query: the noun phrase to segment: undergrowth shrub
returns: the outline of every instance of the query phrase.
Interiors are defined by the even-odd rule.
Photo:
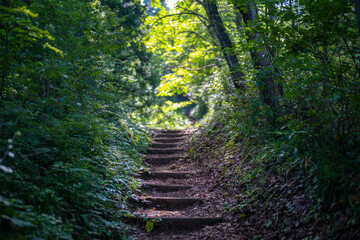
[[[148,55],[144,46],[138,39],[142,38],[141,26],[144,10],[139,0],[131,2],[131,8],[119,1],[40,1],[3,0],[0,9],[0,48],[1,52],[0,111],[0,239],[122,239],[126,234],[127,228],[120,219],[128,212],[129,201],[139,185],[134,176],[142,167],[141,157],[148,143],[148,132],[136,122],[130,120],[129,115],[143,107],[146,101],[151,101],[152,75],[147,70]]]
[[[2,139],[2,146],[10,146],[11,150],[2,159],[1,164],[12,170],[0,172],[1,191],[0,206],[1,211],[0,232],[6,239],[17,239],[39,237],[45,239],[79,239],[90,238],[94,239],[104,236],[114,239],[126,233],[126,228],[119,218],[128,213],[128,201],[133,195],[139,185],[134,176],[142,167],[141,153],[145,151],[148,141],[147,132],[125,118],[121,118],[109,110],[104,109],[99,111],[94,111],[92,115],[80,114],[75,114],[66,119],[51,119],[45,124],[34,121],[28,117],[20,119],[15,118],[14,122],[23,122],[19,124],[11,124],[11,127],[2,126],[3,136],[11,136],[16,133],[16,138]],[[6,113],[2,112],[3,119],[9,116],[10,112]],[[109,113],[113,113],[113,117],[108,117]],[[107,117],[103,118],[104,113]]]
[[[302,188],[306,189],[312,206],[306,219],[336,219],[335,215],[342,209],[346,209],[346,217],[329,225],[329,231],[336,231],[342,228],[353,227],[359,225],[360,199],[358,195],[360,185],[358,180],[359,162],[358,147],[354,145],[357,134],[341,135],[343,143],[347,142],[346,148],[349,152],[345,153],[336,138],[340,137],[333,129],[333,118],[321,119],[321,113],[317,116],[313,115],[311,120],[307,117],[302,119],[291,113],[284,112],[280,118],[274,120],[274,114],[259,104],[257,100],[250,99],[244,103],[243,99],[237,100],[233,97],[226,96],[218,100],[216,111],[212,111],[202,122],[201,129],[210,136],[223,139],[222,145],[223,151],[240,152],[240,160],[228,165],[224,171],[232,173],[230,178],[235,179],[248,196],[248,204],[263,204],[270,195],[266,194],[274,189],[268,189],[275,176],[285,179],[292,179]],[[218,160],[224,163],[229,160]],[[332,208],[326,209],[330,206],[337,206]],[[320,212],[319,208],[324,208]]]

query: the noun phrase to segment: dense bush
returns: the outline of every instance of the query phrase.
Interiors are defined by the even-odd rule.
[[[144,11],[139,1],[129,1],[125,4],[121,1],[2,1],[0,8],[1,93],[0,110],[1,129],[0,196],[0,239],[98,239],[103,238],[118,239],[125,235],[127,227],[119,219],[127,213],[129,200],[139,185],[134,176],[142,167],[141,157],[148,143],[148,132],[127,117],[151,99],[152,75],[146,73],[148,55],[140,42],[135,41],[143,35],[140,28]]]

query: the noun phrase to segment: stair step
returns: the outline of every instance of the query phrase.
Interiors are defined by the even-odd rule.
[[[199,203],[202,203],[202,199],[192,198],[185,198],[165,197],[139,197],[140,202],[141,202],[144,207],[160,209],[173,210],[180,210],[192,205]]]
[[[194,172],[179,172],[161,171],[152,171],[150,172],[144,172],[141,174],[141,178],[146,179],[165,179],[169,178],[178,179],[184,179],[189,177],[191,175],[196,173]]]
[[[176,191],[185,190],[192,188],[192,186],[184,185],[170,185],[152,184],[143,184],[142,187],[143,189],[148,190],[153,190],[159,192],[172,192]]]
[[[178,153],[184,151],[184,149],[182,148],[148,148],[147,151],[147,153],[154,154],[171,154]]]
[[[152,142],[151,145],[152,148],[175,148],[179,145],[176,143],[162,143]]]
[[[146,224],[146,222],[153,221],[154,223],[154,227],[153,231],[172,230],[176,231],[181,230],[193,230],[194,228],[198,228],[202,226],[209,225],[213,225],[221,222],[224,220],[223,217],[160,217],[162,218],[154,217],[138,217],[137,220],[142,224]]]
[[[183,133],[187,131],[188,130],[184,130],[168,129],[153,129],[153,131],[155,134],[158,133],[171,133],[175,134],[174,133],[178,134],[179,133]]]
[[[183,133],[159,133],[155,134],[155,137],[160,138],[178,138],[185,137],[189,134]]]
[[[153,165],[164,165],[169,164],[174,161],[179,160],[179,159],[185,157],[181,155],[165,155],[163,156],[146,156],[145,159],[146,162]]]
[[[158,184],[162,181],[148,181],[142,185],[142,189],[145,191],[144,196],[138,197],[138,206],[140,209],[141,216],[130,216],[125,218],[138,224],[144,225],[150,221],[154,223],[154,231],[164,230],[177,231],[182,230],[186,231],[206,225],[216,224],[223,221],[223,217],[217,216],[207,216],[197,215],[195,209],[199,208],[204,201],[203,199],[182,197],[156,197],[156,195],[166,195],[159,192],[172,192],[190,189],[193,185]],[[187,137],[191,134],[191,130],[164,130],[154,129],[154,137],[152,138],[151,147],[147,149],[149,154],[145,158],[146,162],[153,165],[167,165],[186,156],[185,149],[180,145],[188,139]],[[141,173],[141,179],[184,179],[195,173],[194,171],[180,171],[180,172],[156,170],[158,166],[153,166],[153,171]],[[153,189],[155,196],[147,196],[152,194]],[[182,191],[177,195],[184,196]],[[166,181],[177,183],[177,181]],[[176,194],[166,194],[167,196]]]
[[[173,138],[159,137],[156,137],[152,138],[152,141],[162,143],[176,143],[184,141],[186,139],[183,137]]]

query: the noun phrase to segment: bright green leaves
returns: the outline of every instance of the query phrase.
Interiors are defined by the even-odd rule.
[[[162,8],[161,0],[150,0],[151,2],[151,7],[154,7],[159,9]]]
[[[166,101],[166,102],[160,105],[154,105],[154,104],[147,108],[143,109],[143,113],[139,112],[133,112],[130,117],[139,121],[146,122],[147,125],[154,128],[166,128],[170,129],[179,128],[186,128],[190,126],[190,122],[184,115],[180,113],[180,109],[187,106],[193,102],[188,101],[176,103],[170,101]]]
[[[63,51],[60,50],[52,46],[47,42],[47,44],[46,42],[43,46],[44,48],[48,48],[53,51],[57,53],[61,56],[63,57],[64,55],[63,56]]]
[[[154,226],[154,222],[152,221],[147,221],[145,225],[145,229],[147,232],[151,232],[153,230]]]
[[[161,82],[157,89],[157,95],[161,97],[175,97],[182,95],[187,98],[197,100],[206,89],[202,89],[201,85],[206,83],[210,78],[208,77],[218,69],[215,60],[217,52],[213,45],[212,39],[204,23],[206,20],[206,15],[202,7],[194,2],[186,1],[180,1],[176,9],[169,13],[165,9],[161,9],[155,17],[150,16],[146,19],[146,23],[150,26],[150,31],[144,39],[147,49],[155,54],[161,63],[158,68],[160,71]]]
[[[25,63],[29,59],[25,59],[26,51],[33,51],[42,44],[43,48],[48,48],[51,52],[55,52],[62,56],[62,51],[51,45],[48,41],[53,41],[54,39],[47,30],[44,30],[35,23],[35,21],[38,15],[34,13],[24,6],[23,7],[13,8],[0,6],[0,23],[2,27],[0,30],[0,50],[2,53],[0,58],[2,75],[0,94],[1,98],[20,93],[14,89],[24,82],[24,73],[26,69],[33,69],[41,63],[30,64],[27,68]],[[39,58],[38,52],[34,57]],[[20,72],[22,73],[20,77]]]
[[[195,102],[190,101],[186,101],[178,103],[174,103],[170,101],[166,101],[165,103],[169,106],[167,106],[168,110],[176,110],[180,108],[186,107],[186,106],[191,104]]]
[[[189,88],[188,85],[192,80],[193,74],[188,71],[184,70],[186,69],[179,68],[176,72],[163,76],[162,80],[159,87],[157,88],[158,92],[158,96],[172,96],[175,94],[181,95],[181,94],[185,95],[189,92]]]
[[[33,24],[33,19],[39,15],[34,13],[25,7],[11,8],[0,6],[0,22],[3,27],[0,31],[2,41],[6,41],[13,46],[9,48],[14,48],[18,51],[27,46],[31,45],[35,42],[41,39],[54,40],[49,33],[49,32],[38,27]],[[48,43],[45,43],[50,47],[52,46]]]

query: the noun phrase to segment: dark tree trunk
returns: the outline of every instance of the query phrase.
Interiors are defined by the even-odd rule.
[[[266,50],[260,50],[254,48],[250,50],[250,54],[252,59],[254,68],[258,70],[258,75],[256,80],[260,82],[259,87],[260,95],[262,102],[270,106],[277,111],[279,111],[278,93],[277,95],[274,79],[274,75],[272,71],[271,63],[267,54]],[[239,5],[235,5],[241,14],[245,26],[249,26],[252,21],[256,21],[258,15],[257,8],[256,4],[252,3],[245,6],[247,7],[245,8]],[[259,43],[264,42],[260,33],[250,34],[246,31],[247,41],[254,41]]]
[[[278,91],[279,96],[285,96],[285,92],[283,86],[284,79],[281,75],[281,73],[279,69],[276,65],[272,64],[273,68],[277,75],[277,80],[279,80],[280,81],[275,82],[277,91]],[[267,50],[268,51],[270,55],[270,59],[272,59],[276,58],[275,52],[273,50],[271,46],[266,46]]]
[[[231,74],[231,77],[236,89],[241,90],[245,90],[244,75],[239,69],[239,63],[236,55],[233,50],[233,44],[226,30],[222,20],[218,11],[216,0],[205,0],[204,5],[206,11],[210,22],[211,27],[213,28],[217,38],[219,41],[224,57],[225,58]]]
[[[8,59],[9,45],[8,30],[9,29],[5,28],[5,45],[3,53],[3,64],[2,75],[0,89],[0,99],[4,99],[4,95],[3,94],[5,86],[5,82],[7,77],[8,71]]]
[[[360,0],[354,0],[355,8],[355,12],[356,16],[357,24],[359,39],[360,39]]]
[[[235,24],[238,31],[238,32],[241,36],[242,38],[243,32],[242,17],[239,11],[238,12],[236,8],[234,9],[235,13]]]

